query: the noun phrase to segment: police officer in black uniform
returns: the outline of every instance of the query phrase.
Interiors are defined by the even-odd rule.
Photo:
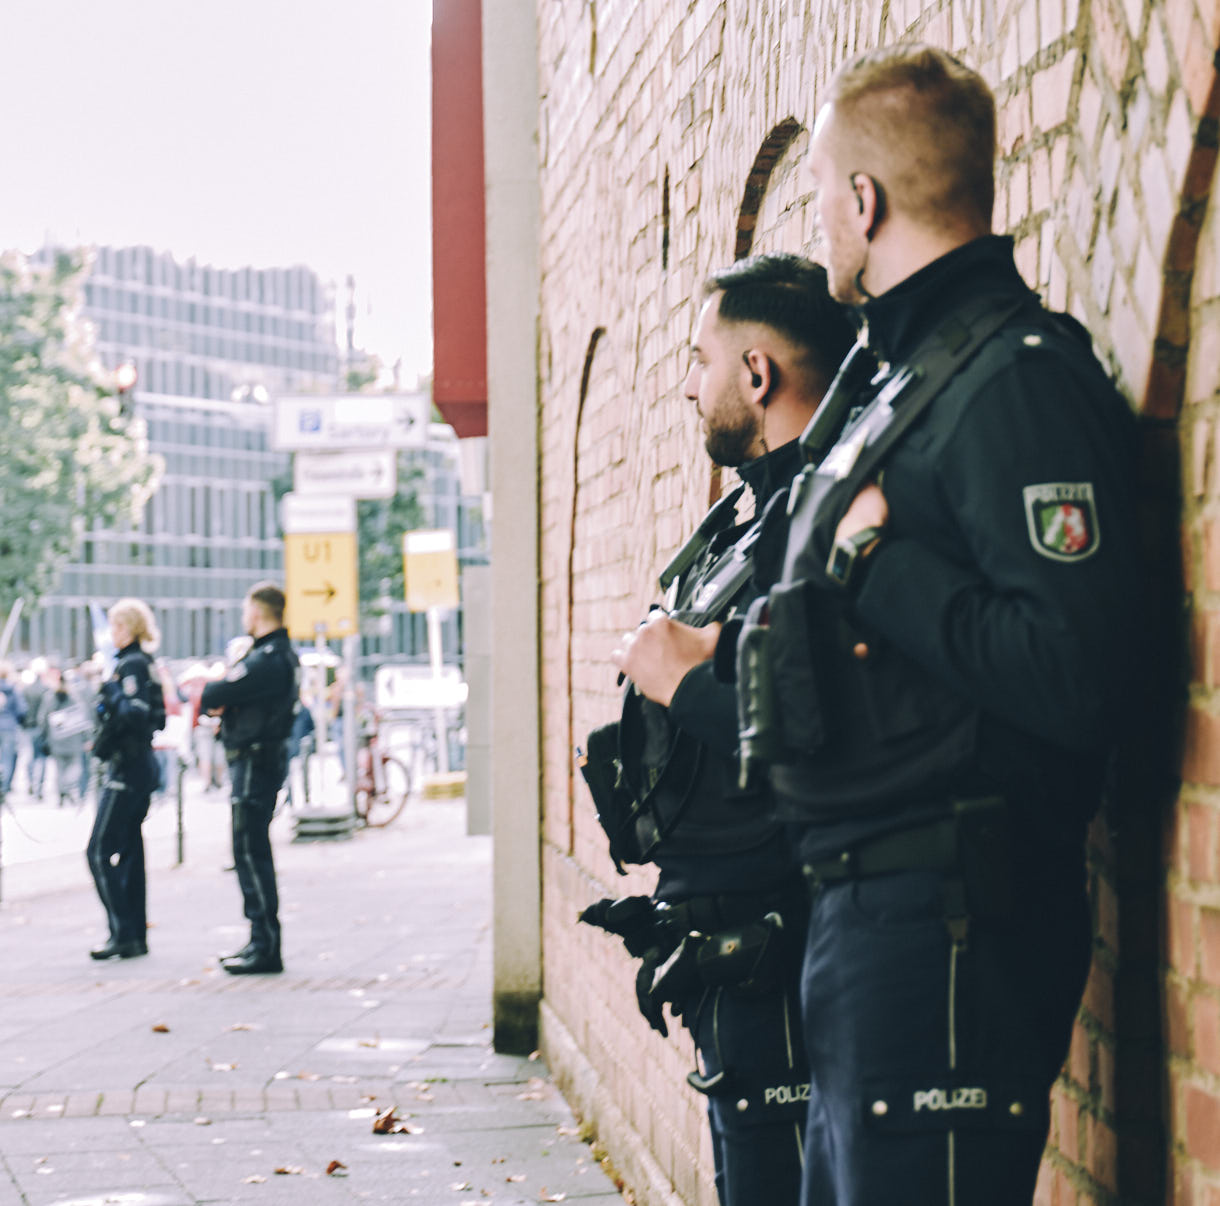
[[[299,703],[299,665],[284,626],[285,595],[276,585],[264,581],[251,589],[243,604],[243,627],[254,640],[248,652],[219,681],[207,684],[201,696],[202,710],[221,714],[220,734],[229,765],[231,783],[233,858],[252,935],[246,946],[221,960],[226,971],[233,975],[275,973],[283,971],[277,887],[269,830],[277,796],[287,774],[287,742]]]
[[[165,724],[165,707],[159,679],[151,670],[152,660],[145,648],[155,648],[160,639],[149,607],[139,599],[123,598],[108,611],[111,637],[118,652],[114,671],[99,689],[96,704],[98,720],[92,752],[103,768],[102,791],[87,848],[87,860],[109,923],[109,939],[102,947],[89,951],[92,959],[131,958],[147,954],[146,886],[142,823],[147,815],[158,772],[151,746],[153,734]]]
[[[1031,1201],[1049,1121],[1048,1093],[1063,1061],[1090,960],[1091,934],[1084,868],[1085,837],[1131,695],[1141,577],[1134,545],[1134,421],[1074,321],[1044,311],[1016,273],[1010,240],[990,235],[995,147],[994,101],[982,78],[939,49],[909,44],[863,54],[831,81],[808,154],[834,295],[859,307],[866,343],[882,366],[877,375],[846,373],[825,403],[847,415],[839,441],[796,480],[783,576],[739,640],[740,694],[749,702],[741,745],[768,767],[781,815],[792,820],[812,897],[802,996],[812,1081],[804,1203],[858,1206],[971,1203],[1017,1206]]]
[[[700,1064],[688,1081],[707,1096],[718,1192],[722,1206],[795,1202],[800,1191],[808,1078],[799,1025],[799,969],[808,900],[786,834],[773,817],[764,783],[743,791],[737,785],[737,702],[734,687],[717,683],[708,659],[668,682],[671,636],[686,634],[709,660],[720,624],[742,610],[773,582],[782,557],[786,491],[801,462],[796,437],[808,422],[856,333],[844,309],[829,297],[824,269],[792,254],[769,254],[748,258],[710,277],[692,345],[692,361],[683,392],[697,404],[712,461],[737,468],[743,484],[719,502],[661,578],[670,598],[638,631],[626,634],[612,658],[631,681],[613,747],[622,813],[603,809],[614,857],[660,867],[654,896],[595,903],[581,918],[620,934],[642,962],[636,996],[651,1025],[666,1033],[662,1004],[681,1017],[694,1039]],[[735,504],[746,487],[754,494],[753,518],[736,523]]]

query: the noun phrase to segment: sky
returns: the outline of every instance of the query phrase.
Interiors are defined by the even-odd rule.
[[[33,251],[49,239],[65,245],[143,245],[225,268],[308,266],[336,286],[336,329],[342,342],[348,273],[357,281],[356,343],[391,365],[401,357],[404,387],[431,371],[430,132],[430,0],[16,0],[0,6],[0,248]]]

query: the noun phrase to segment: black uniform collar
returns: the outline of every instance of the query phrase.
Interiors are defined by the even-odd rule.
[[[756,513],[760,513],[775,492],[788,486],[802,467],[803,459],[798,440],[793,440],[737,467],[736,471],[754,495]]]
[[[117,651],[116,658],[122,658],[134,652],[138,652],[142,651],[138,640],[134,640]]]
[[[260,637],[255,638],[251,648],[255,648],[261,645],[269,643],[281,637],[287,638],[287,632],[285,627],[280,627]]]
[[[989,235],[974,240],[955,249],[922,268],[883,294],[864,303],[859,309],[867,323],[867,343],[879,360],[895,363],[905,359],[938,319],[972,296],[1028,291],[1013,262],[1013,240],[1006,236]]]

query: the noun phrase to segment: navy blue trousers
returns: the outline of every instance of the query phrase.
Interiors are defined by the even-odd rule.
[[[706,989],[693,1014],[688,1014],[703,1076],[710,1080],[723,1071],[724,1079],[708,1098],[708,1113],[715,1167],[715,1180],[721,1206],[796,1206],[803,1174],[804,1131],[809,1085],[799,1009],[799,960],[793,960],[791,983],[784,989],[761,995],[748,995],[729,987]]]
[[[130,787],[125,781],[108,775],[103,787],[87,848],[87,859],[101,903],[106,910],[111,938],[116,942],[147,941],[145,860],[141,826],[149,810],[150,789]]]
[[[945,924],[943,882],[937,873],[907,872],[821,887],[814,897],[803,968],[802,1004],[812,1083],[801,1206],[1030,1206],[1049,1123],[1048,1092],[1062,1065],[1090,961],[1091,927],[1082,874],[1023,886],[1018,915],[1001,921],[972,920],[964,947],[954,945]]]
[[[287,762],[286,752],[278,752],[238,758],[229,764],[232,793],[232,842],[234,863],[243,899],[243,911],[251,927],[251,943],[261,954],[280,955],[281,934],[278,916],[278,891],[269,831],[278,792],[285,778]]]

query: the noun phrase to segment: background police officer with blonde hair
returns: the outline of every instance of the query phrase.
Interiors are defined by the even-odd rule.
[[[243,627],[254,642],[219,681],[207,683],[201,697],[201,710],[221,715],[220,735],[228,762],[231,786],[233,859],[251,932],[248,944],[238,951],[222,957],[222,965],[230,975],[277,973],[283,970],[277,887],[269,830],[277,796],[287,773],[287,745],[299,700],[299,665],[284,626],[285,597],[279,586],[264,581],[252,587],[243,603]]]
[[[108,612],[110,634],[118,653],[114,671],[98,691],[96,707],[99,720],[92,753],[103,766],[102,790],[87,850],[88,863],[109,923],[109,940],[90,952],[92,959],[131,958],[147,954],[146,887],[142,829],[158,774],[152,748],[152,735],[165,724],[164,696],[149,653],[160,641],[150,608],[139,599],[125,598],[113,605]]]

